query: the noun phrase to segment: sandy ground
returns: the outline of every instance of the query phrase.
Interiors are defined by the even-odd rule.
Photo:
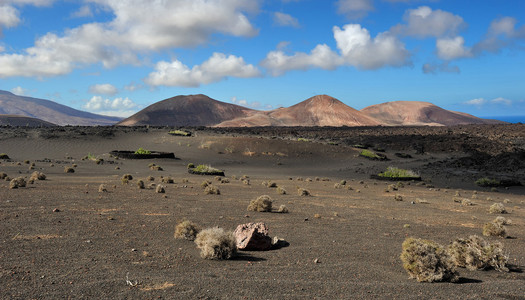
[[[438,151],[415,155],[410,159],[397,158],[394,154],[399,149],[385,148],[390,161],[371,161],[357,156],[359,149],[342,144],[274,138],[270,135],[196,130],[193,138],[169,136],[166,129],[129,129],[107,130],[102,127],[94,129],[68,128],[58,133],[42,130],[2,128],[0,151],[9,155],[11,160],[0,160],[0,170],[11,177],[28,176],[35,170],[44,172],[48,179],[17,189],[8,189],[9,182],[0,180],[0,299],[55,299],[59,298],[120,299],[367,299],[379,298],[400,299],[525,299],[525,187],[500,188],[496,191],[476,186],[472,180],[484,172],[447,167],[446,161],[467,156],[463,151]],[[406,237],[419,237],[447,244],[456,238],[481,233],[483,225],[497,217],[486,210],[495,202],[504,202],[514,225],[508,226],[509,238],[487,237],[491,241],[501,241],[510,258],[511,272],[460,270],[460,283],[419,283],[409,278],[400,261],[401,245]],[[219,226],[232,231],[238,224],[260,221],[269,225],[271,235],[283,238],[290,243],[289,247],[264,252],[246,251],[233,260],[213,261],[202,259],[194,243],[173,238],[174,225],[185,217],[205,227]],[[391,165],[419,171],[427,185],[408,182],[396,192],[384,192],[389,183],[368,178]],[[109,156],[110,150],[135,150],[141,147],[152,150],[174,152],[179,159],[139,160],[116,159]],[[264,194],[272,196],[274,207],[284,204],[291,211],[287,214],[248,212],[246,208],[251,199]],[[191,162],[208,164],[224,170],[230,183],[220,183],[213,178],[187,174],[186,165]],[[166,194],[157,194],[153,188],[137,189],[136,181],[151,175],[159,185],[162,176],[173,176],[175,184],[165,184]],[[205,195],[200,185],[207,178],[220,188],[221,195]],[[288,195],[279,195],[276,190],[262,185],[264,180],[273,180],[288,191]],[[453,201],[456,191],[473,202],[471,207]],[[105,160],[103,164],[81,159],[90,153]],[[309,189],[313,196],[303,198],[295,192],[298,187]],[[134,178],[127,185],[120,182],[123,174],[132,174]],[[353,190],[333,188],[343,179]],[[152,171],[147,166],[153,162],[162,167],[164,171]],[[77,165],[74,173],[64,173],[64,166]],[[237,179],[244,175],[249,176],[251,184],[247,185]],[[99,184],[107,184],[108,192],[98,192]],[[394,201],[394,194],[403,195],[403,201]],[[32,171],[26,161],[36,164]]]

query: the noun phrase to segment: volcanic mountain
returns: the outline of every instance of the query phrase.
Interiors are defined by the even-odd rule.
[[[111,125],[119,121],[121,118],[99,115],[74,109],[70,107],[47,100],[15,95],[9,92],[0,90],[0,114],[15,115],[23,116],[40,119],[52,123],[60,125],[82,125],[86,126],[97,125]]]
[[[151,105],[116,124],[126,126],[150,125],[165,126],[213,126],[225,121],[248,116],[256,112],[255,110],[215,100],[205,95],[200,94],[196,95],[178,96],[160,101]]]
[[[1,114],[0,117],[0,126],[15,126],[38,127],[47,127],[56,126],[55,124],[38,119],[24,116],[16,115],[9,115]]]
[[[380,123],[359,111],[348,106],[336,99],[327,95],[318,95],[290,107],[267,111],[258,112],[246,117],[239,118],[223,122],[217,125],[217,127],[269,126],[369,126],[380,125]]]
[[[423,125],[434,126],[447,126],[469,124],[495,124],[504,122],[494,120],[482,119],[469,114],[446,110],[428,102],[410,101],[394,101],[375,105],[369,106],[361,110],[361,112],[375,119],[384,125],[391,126]]]

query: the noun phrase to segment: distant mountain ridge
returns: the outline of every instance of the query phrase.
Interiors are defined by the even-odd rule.
[[[70,107],[48,100],[22,96],[19,96],[9,92],[0,90],[0,114],[11,115],[17,115],[35,118],[55,124],[60,125],[82,125],[86,126],[99,125],[113,125],[122,119],[120,118],[100,115],[74,109]]]
[[[58,126],[55,124],[38,119],[24,116],[16,115],[10,115],[0,114],[0,126],[9,126],[42,127],[47,127]]]

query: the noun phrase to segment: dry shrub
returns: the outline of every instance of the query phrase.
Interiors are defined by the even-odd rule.
[[[222,179],[222,177],[220,176],[215,176],[215,180],[217,181],[221,181]]]
[[[507,213],[506,209],[502,203],[495,203],[489,207],[489,213],[494,214],[502,214]]]
[[[223,178],[223,180],[222,178],[220,182],[223,184],[230,183],[230,180],[227,178]]]
[[[163,186],[159,184],[159,185],[156,186],[156,193],[165,193],[165,189],[164,186]]]
[[[335,183],[334,186],[335,189],[342,189],[343,187],[344,186],[339,183]]]
[[[289,212],[288,208],[284,205],[280,205],[279,209],[278,210],[279,213],[287,213]]]
[[[500,271],[508,272],[507,263],[509,258],[503,254],[503,245],[500,243],[490,243],[484,240],[483,238],[476,235],[472,235],[467,239],[463,239],[459,238],[454,241],[448,246],[447,250],[456,266],[466,268],[470,270],[485,270],[491,268]]]
[[[130,174],[124,174],[122,177],[123,181],[124,179],[127,180],[128,180],[128,181],[133,179],[133,176]]]
[[[143,180],[138,180],[137,183],[137,187],[140,189],[145,189],[145,184]]]
[[[512,221],[511,220],[501,216],[499,216],[491,222],[496,223],[498,223],[502,225],[512,225]]]
[[[231,231],[226,231],[221,228],[216,227],[202,230],[197,235],[195,239],[197,246],[201,251],[201,257],[205,259],[211,259],[216,260],[229,259],[235,256],[237,250],[236,241],[235,237]]]
[[[7,173],[3,172],[0,172],[0,179],[3,180],[7,177],[8,177]]]
[[[153,181],[156,179],[152,176],[149,176],[145,179],[148,181]]]
[[[339,184],[344,186],[345,185],[347,184],[347,181],[345,180],[341,180]],[[318,181],[317,179],[316,181]]]
[[[186,178],[184,178],[180,181],[182,181],[182,183],[189,183],[189,180]]]
[[[270,188],[276,188],[277,186],[278,185],[274,182],[270,180],[266,181],[265,180],[262,184],[262,185],[267,187]]]
[[[174,183],[174,179],[172,177],[168,176],[167,177],[163,177],[161,180],[161,182],[168,184],[172,184]]]
[[[207,186],[211,185],[211,182],[206,180],[201,183],[201,188],[205,189]]]
[[[397,194],[394,196],[394,200],[397,201],[403,201],[403,199],[402,195]]]
[[[287,191],[282,187],[278,186],[276,191],[277,191],[278,194],[283,195],[287,194]]]
[[[16,189],[20,187],[26,187],[26,183],[27,184],[24,178],[22,177],[18,177],[11,180],[9,186],[10,189]]]
[[[64,172],[67,173],[74,173],[75,171],[76,170],[72,167],[65,166],[67,167],[64,168]]]
[[[188,220],[183,220],[182,222],[178,223],[175,227],[174,237],[177,239],[184,239],[192,241],[195,240],[196,237],[200,230],[199,226],[196,224]]]
[[[149,170],[159,171],[163,171],[163,168],[162,167],[155,164],[153,163],[151,163],[147,166],[151,169]]]
[[[483,227],[483,231],[482,232],[484,236],[496,236],[505,238],[507,235],[506,229],[501,223],[495,222],[488,222],[490,223],[486,223]]]
[[[410,278],[414,278],[419,282],[425,282],[448,281],[454,282],[458,280],[458,275],[451,257],[444,248],[444,247],[432,241],[413,238],[408,238],[403,242],[402,246],[401,261],[402,259],[404,269],[408,272]]]
[[[272,208],[272,201],[269,195],[262,195],[257,198],[251,201],[247,208],[248,211],[269,212],[271,212]]]
[[[44,180],[46,179],[46,175],[43,173],[38,171],[34,171],[36,172],[33,172],[30,178],[30,180]]]
[[[470,199],[464,198],[461,201],[461,205],[466,206],[471,206],[473,205],[472,201],[468,200]]]
[[[243,183],[246,185],[250,185],[250,180],[249,179],[245,179],[244,181],[243,179]]]
[[[212,185],[208,185],[204,190],[205,194],[210,195],[220,195],[220,191],[216,186]]]
[[[107,192],[107,186],[104,184],[100,184],[98,191],[99,192]]]
[[[299,188],[298,191],[298,195],[301,196],[309,196],[311,195],[309,191],[307,189]]]

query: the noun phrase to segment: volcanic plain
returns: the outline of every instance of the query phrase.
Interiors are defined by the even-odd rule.
[[[480,177],[525,184],[525,125],[463,125],[448,127],[327,127],[184,128],[192,133],[190,137],[170,135],[168,127],[56,127],[42,128],[2,127],[0,131],[0,152],[9,156],[0,160],[0,170],[11,178],[24,177],[28,182],[33,171],[43,172],[47,178],[12,190],[9,181],[0,181],[0,299],[376,299],[525,299],[525,188],[521,186],[480,187],[475,183]],[[512,221],[506,238],[483,237],[492,242],[501,242],[508,257],[509,273],[492,270],[475,271],[459,268],[460,281],[454,283],[421,283],[409,278],[400,261],[401,245],[407,237],[425,238],[446,245],[459,237],[482,234],[483,225],[499,216],[488,212],[493,203],[502,203],[508,212],[502,216]],[[205,228],[217,226],[229,230],[247,222],[265,222],[273,235],[286,240],[289,246],[267,251],[242,251],[232,260],[204,260],[193,242],[173,238],[175,224],[186,218]],[[177,159],[118,159],[108,154],[114,150],[136,150],[140,148],[155,151],[173,152]],[[384,181],[370,178],[390,166],[411,170],[421,175],[422,181]],[[251,199],[269,194],[275,208],[285,204],[290,213],[246,211]],[[221,178],[188,174],[187,167],[189,163],[210,165],[226,172]],[[220,191],[220,195],[207,195],[201,187],[203,180],[210,180]],[[359,156],[363,148],[382,154],[389,160],[372,160]],[[270,180],[288,192],[284,195],[262,184]],[[311,196],[299,196],[298,188],[308,189]],[[165,193],[157,193],[153,186],[164,185]],[[146,189],[138,189],[137,180],[144,180]],[[133,180],[121,180],[124,174],[132,174]],[[65,167],[73,168],[75,173],[65,173]],[[170,176],[175,183],[162,182]],[[162,168],[150,169],[152,163]]]

